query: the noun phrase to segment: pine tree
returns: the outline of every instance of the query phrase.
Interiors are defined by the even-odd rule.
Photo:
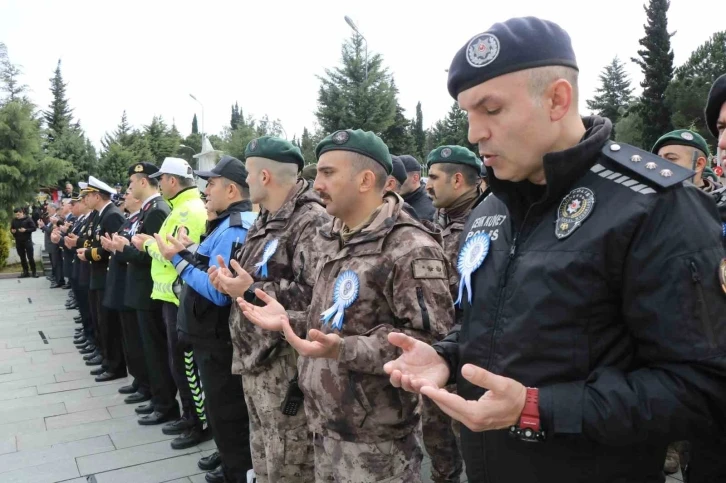
[[[619,60],[617,56],[603,70],[599,77],[601,84],[596,90],[596,94],[591,100],[587,100],[587,107],[597,115],[611,120],[614,127],[620,117],[620,110],[628,107],[632,101],[632,95],[633,89],[630,85],[630,81],[624,69],[624,63]],[[611,135],[615,136],[615,130]]]
[[[640,58],[632,58],[633,62],[640,66],[644,74],[644,79],[641,85],[644,89],[641,98],[641,114],[643,122],[643,142],[645,146],[650,146],[662,135],[672,129],[671,118],[671,113],[665,101],[665,94],[673,73],[673,54],[670,43],[671,34],[667,30],[667,14],[670,4],[670,0],[649,0],[649,4],[644,8],[647,15],[647,25],[645,25],[645,35],[639,42],[644,48],[638,51]]]
[[[0,43],[0,91],[7,93],[6,102],[25,99],[24,93],[28,91],[28,86],[20,83],[19,77],[22,73],[21,68],[11,62],[4,44]]]
[[[65,175],[65,179],[69,181],[75,186],[78,181],[87,180],[89,175],[99,175],[98,170],[98,161],[95,149],[92,144],[85,136],[81,129],[72,128],[66,130],[51,143],[47,146],[46,154],[50,157],[63,160],[70,164],[70,168]],[[62,184],[63,180],[58,179],[58,184]]]
[[[164,158],[171,156],[177,151],[178,147],[181,142],[181,138],[177,131],[175,134],[172,129],[168,128],[161,116],[154,116],[151,123],[144,127],[143,137],[151,153],[152,158],[155,162],[159,163],[163,162]]]
[[[111,144],[118,143],[127,147],[130,145],[130,139],[132,132],[131,126],[128,123],[126,111],[124,109],[121,120],[115,131],[111,134],[106,133],[104,137],[101,141],[101,145],[105,150],[109,149]]]
[[[241,116],[240,110],[237,101],[232,107],[232,110],[230,122],[230,126],[232,130],[236,130],[239,126],[240,122],[245,123]]]
[[[426,160],[427,153],[425,152],[426,134],[423,128],[423,119],[421,102],[419,101],[416,107],[416,113],[412,128],[412,133],[414,145],[414,152],[417,157],[422,160]]]
[[[315,150],[316,144],[310,132],[307,128],[304,128],[302,136],[300,142],[300,148],[304,158],[306,164],[312,164],[316,163],[317,159],[315,154]]]
[[[355,34],[342,45],[342,65],[331,69],[325,69],[325,76],[319,76],[321,83],[318,94],[318,108],[315,114],[324,132],[330,133],[339,129],[362,129],[380,134],[384,132],[396,121],[396,94],[389,72],[382,66],[383,60],[379,53],[369,56],[366,75],[366,58],[362,37]]]
[[[192,125],[191,133],[194,134],[195,134],[199,133],[197,117],[196,113],[195,113],[193,118]]]
[[[394,119],[394,123],[390,125],[386,131],[382,133],[381,137],[388,147],[391,153],[400,154],[410,154],[419,158],[414,151],[414,141],[410,127],[411,123],[405,116],[405,111],[397,102],[396,109],[396,115]]]
[[[66,94],[67,83],[64,83],[61,72],[61,60],[59,60],[53,78],[50,79],[51,85],[50,89],[53,96],[49,109],[42,114],[47,126],[47,138],[49,143],[52,143],[56,137],[60,136],[65,130],[69,128],[72,122],[72,114],[73,110],[69,107],[69,103]]]

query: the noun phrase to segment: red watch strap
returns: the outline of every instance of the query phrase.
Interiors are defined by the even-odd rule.
[[[538,402],[539,394],[537,388],[526,388],[526,400],[519,423],[519,427],[522,429],[528,428],[538,432],[540,431],[540,418]]]

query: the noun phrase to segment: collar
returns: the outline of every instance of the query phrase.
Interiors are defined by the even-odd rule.
[[[418,189],[415,190],[403,196],[403,200],[410,204],[412,200],[420,198],[422,196],[426,196],[425,191],[425,185],[421,184]]]
[[[105,205],[99,210],[98,209],[99,216],[105,211],[108,206],[112,204],[112,202],[110,201]]]
[[[158,197],[162,197],[161,196],[159,193],[155,193],[143,201],[142,205],[142,209],[148,205],[151,201]]]
[[[189,200],[195,198],[195,197],[201,199],[199,189],[195,186],[191,186],[184,189],[179,192],[173,197],[167,200],[173,209],[174,206]]]

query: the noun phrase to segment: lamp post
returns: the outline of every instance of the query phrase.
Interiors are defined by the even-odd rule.
[[[204,125],[204,107],[202,103],[192,94],[190,92],[189,96],[198,103],[201,107],[201,118],[202,130],[202,134],[203,138],[205,136]]]
[[[352,29],[355,32],[365,41],[366,54],[365,69],[365,77],[367,82],[368,76],[368,52],[367,39],[363,35],[350,17],[346,15],[344,18],[346,22]]]
[[[189,146],[182,144],[180,144],[179,147],[189,149],[193,154],[197,154],[195,149]]]

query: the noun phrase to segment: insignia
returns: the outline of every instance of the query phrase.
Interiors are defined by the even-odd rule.
[[[657,168],[657,164],[654,162],[648,162],[647,164],[646,162],[645,168],[649,170],[653,170]]]
[[[441,260],[431,259],[417,259],[412,262],[413,276],[414,279],[446,279],[447,275],[444,264]]]
[[[443,148],[441,152],[441,157],[443,158],[447,158],[451,156],[452,152],[453,151],[449,148]]]
[[[593,191],[588,188],[583,187],[579,187],[570,192],[561,202],[558,209],[558,218],[556,222],[555,234],[558,239],[564,239],[573,233],[592,212],[595,204],[595,197]]]
[[[144,168],[142,164],[137,164],[134,169],[135,172],[138,173],[143,172]]]
[[[660,175],[664,177],[671,177],[673,174],[674,173],[670,170],[668,169],[664,169],[660,171]]]
[[[726,294],[726,258],[721,260],[719,267],[719,278],[723,292]]]
[[[151,203],[149,203],[144,207],[144,211],[148,211],[150,209],[151,205]]]
[[[632,162],[637,163],[642,161],[642,157],[639,155],[632,155],[630,159]]]
[[[349,133],[346,131],[339,131],[333,135],[332,140],[334,143],[340,145],[346,143],[349,139]]]
[[[257,139],[253,139],[250,143],[249,145],[249,149],[250,151],[254,151],[257,149],[258,143]]]
[[[620,150],[621,148],[622,147],[618,144],[615,143],[611,144],[610,147],[609,147],[611,151],[616,152]]]
[[[483,33],[472,38],[467,46],[466,53],[466,57],[469,64],[473,67],[480,68],[490,64],[498,57],[500,50],[500,44],[497,37],[488,33]]]
[[[467,289],[468,301],[471,305],[472,290],[471,281],[471,274],[479,268],[488,254],[491,242],[488,234],[484,233],[480,233],[470,238],[462,248],[459,254],[458,259],[457,268],[461,276],[458,295],[455,305],[461,305],[464,287]]]
[[[334,296],[333,305],[321,314],[321,319],[325,324],[330,323],[331,328],[341,331],[344,320],[344,310],[351,306],[358,297],[360,286],[359,277],[351,270],[344,270],[338,277],[334,286]]]
[[[682,132],[681,135],[682,138],[689,141],[693,140],[694,138],[693,134],[689,132]]]
[[[268,277],[267,263],[274,254],[277,249],[279,244],[278,239],[274,239],[267,242],[264,248],[261,261],[255,264],[256,270],[255,275],[259,274],[263,277]]]

